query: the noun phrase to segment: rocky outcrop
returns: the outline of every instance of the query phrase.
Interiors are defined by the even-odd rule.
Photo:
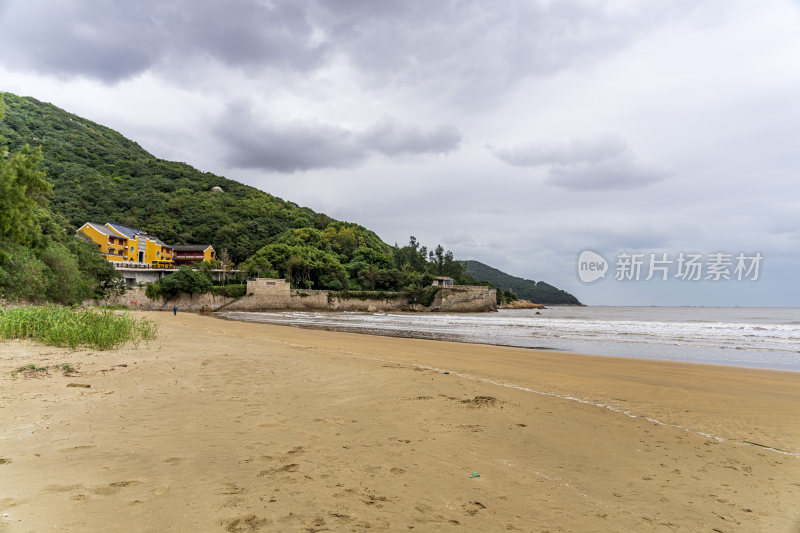
[[[534,303],[528,300],[521,299],[513,302],[504,303],[499,306],[500,309],[545,309],[546,307],[541,304]]]

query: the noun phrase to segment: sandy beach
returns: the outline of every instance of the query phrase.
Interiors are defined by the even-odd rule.
[[[118,351],[68,350],[19,341],[0,342],[0,514],[0,532],[69,531],[332,531],[739,532],[800,532],[800,373],[606,357],[311,330],[220,320],[206,315],[155,313],[136,314],[162,322],[158,340]],[[78,371],[69,377],[53,367],[32,377],[10,375],[22,365],[53,366],[67,363]]]

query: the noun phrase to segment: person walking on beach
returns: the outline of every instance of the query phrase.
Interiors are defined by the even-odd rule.
[[[173,309],[174,316],[178,315],[177,314],[178,307],[176,306],[174,306]]]

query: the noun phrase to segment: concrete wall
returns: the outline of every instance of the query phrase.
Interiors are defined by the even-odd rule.
[[[472,312],[497,311],[496,296],[496,291],[486,286],[453,286],[455,287],[440,290],[436,296],[430,310],[440,312]]]
[[[247,281],[247,294],[282,297],[289,299],[291,289],[289,284],[286,279],[263,278],[252,279]]]

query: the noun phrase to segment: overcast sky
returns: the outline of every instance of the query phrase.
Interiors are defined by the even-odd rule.
[[[183,161],[376,231],[388,243],[405,243],[412,234],[429,246],[441,243],[459,258],[480,260],[515,275],[549,282],[570,291],[588,304],[799,306],[800,295],[800,2],[787,0],[527,1],[218,0],[62,1],[0,0],[0,90],[40,99],[120,131],[160,158]],[[617,256],[623,251],[668,253],[672,259],[682,252],[763,254],[758,281],[614,281]],[[578,279],[576,259],[584,248],[599,252],[611,263],[606,279],[587,285]]]

